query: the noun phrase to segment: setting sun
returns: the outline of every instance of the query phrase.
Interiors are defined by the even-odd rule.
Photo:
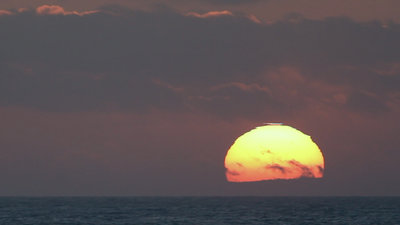
[[[225,158],[226,177],[229,182],[244,182],[279,179],[294,179],[302,177],[319,178],[323,177],[324,165],[324,158],[318,146],[312,141],[311,137],[292,127],[276,123],[272,123],[267,125],[255,128],[239,137],[230,148]]]

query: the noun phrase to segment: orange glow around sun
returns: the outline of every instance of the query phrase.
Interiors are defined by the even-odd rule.
[[[244,182],[279,179],[294,179],[302,177],[319,178],[323,177],[324,165],[324,158],[318,146],[312,141],[311,137],[289,126],[278,124],[271,124],[258,127],[240,136],[229,149],[225,159],[226,177],[229,182]]]

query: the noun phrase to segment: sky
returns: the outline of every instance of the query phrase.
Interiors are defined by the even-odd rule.
[[[400,2],[395,0],[346,0],[330,1],[308,0],[170,0],[115,0],[53,0],[2,0],[0,4],[0,174],[2,181],[0,196],[164,196],[297,196],[400,195],[399,165],[400,125]],[[310,135],[325,157],[325,176],[320,179],[281,180],[244,183],[228,183],[225,178],[224,156],[237,137],[266,122],[281,122]]]

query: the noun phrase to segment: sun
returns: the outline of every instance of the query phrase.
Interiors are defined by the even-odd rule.
[[[323,177],[324,167],[324,159],[322,153],[317,145],[312,141],[311,137],[292,127],[278,123],[270,123],[270,124],[258,127],[240,136],[229,149],[225,158],[226,177],[229,182],[245,182],[280,179],[294,179],[304,177],[315,178],[319,178]]]

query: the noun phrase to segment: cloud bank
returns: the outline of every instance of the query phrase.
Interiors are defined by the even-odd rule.
[[[345,18],[331,18],[319,21],[305,19],[297,22],[281,21],[270,25],[257,23],[245,17],[235,15],[227,11],[203,13],[191,13],[184,15],[170,11],[145,12],[139,11],[128,11],[122,13],[114,8],[79,13],[66,11],[62,7],[44,5],[36,9],[34,15],[27,12],[2,17],[3,41],[1,47],[2,82],[1,87],[3,93],[0,102],[1,106],[20,106],[59,111],[68,110],[78,111],[95,110],[147,110],[151,108],[161,108],[171,110],[203,110],[210,113],[232,116],[260,116],[270,113],[289,113],[294,109],[312,104],[332,105],[350,110],[373,113],[396,110],[399,81],[397,64],[400,60],[399,45],[400,31],[398,23],[384,26],[380,23],[357,23]],[[389,74],[381,71],[387,66],[391,67]],[[24,30],[15,30],[14,26],[25,26]],[[213,21],[205,21],[213,16]]]

